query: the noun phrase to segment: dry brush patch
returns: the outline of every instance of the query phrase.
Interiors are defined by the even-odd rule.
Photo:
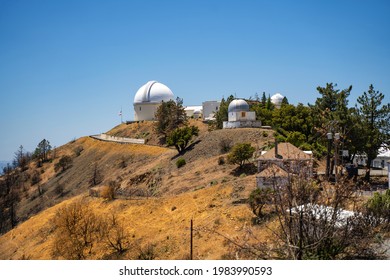
[[[74,259],[85,259],[96,258],[98,253],[102,251],[121,254],[128,250],[130,245],[129,238],[129,234],[126,229],[122,220],[118,217],[117,213],[113,212],[109,213],[105,216],[100,215],[94,211],[90,202],[86,199],[79,199],[58,209],[53,220],[55,226],[53,246],[53,258]]]

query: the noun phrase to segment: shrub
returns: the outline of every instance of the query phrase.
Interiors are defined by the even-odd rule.
[[[220,153],[224,154],[225,153],[229,152],[231,150],[232,146],[232,140],[227,138],[223,139],[221,139],[219,143]]]
[[[182,166],[186,165],[186,162],[184,158],[179,158],[176,162],[176,164],[177,168],[181,168]]]
[[[57,195],[62,196],[64,193],[64,185],[61,183],[57,183],[57,185],[56,185],[54,190]]]
[[[166,142],[168,146],[175,146],[179,154],[184,152],[193,136],[198,136],[199,132],[199,128],[195,126],[184,126],[186,127],[177,128],[170,133],[167,138]]]
[[[218,158],[218,165],[224,165],[225,163],[225,158],[222,156]]]
[[[218,183],[218,181],[214,180],[210,182],[209,185],[212,186],[219,184]]]
[[[252,147],[250,143],[239,143],[234,146],[233,147],[231,153],[229,153],[228,158],[229,162],[235,164],[239,164],[241,168],[242,167],[246,161],[250,159],[254,153],[255,149],[256,148]]]
[[[103,186],[100,193],[100,196],[105,199],[109,200],[113,200],[115,197],[115,188],[114,188],[111,186]]]
[[[366,203],[366,211],[368,215],[373,221],[375,226],[379,225],[384,228],[390,228],[390,190],[387,190],[386,192],[382,194],[378,193],[375,193],[373,197],[369,199]]]
[[[157,256],[155,252],[155,245],[151,244],[148,244],[148,245],[144,247],[139,249],[139,253],[137,257],[138,260],[154,260]]]
[[[35,170],[32,175],[31,178],[31,184],[32,186],[40,182],[41,180],[40,173],[36,170]]]
[[[103,240],[107,247],[116,253],[121,254],[125,252],[130,246],[129,235],[125,227],[123,220],[120,220],[115,214],[111,214],[111,217],[103,220],[102,224],[102,228],[104,233],[103,236],[104,236]]]
[[[61,157],[58,163],[55,164],[54,168],[55,172],[59,172],[57,171],[63,172],[71,167],[73,161],[71,157],[67,155],[65,155]]]
[[[77,146],[74,150],[75,155],[76,157],[80,156],[82,152],[84,149],[82,146]]]
[[[99,231],[101,224],[97,216],[93,212],[85,201],[77,201],[77,202],[61,207],[57,212],[54,218],[54,224],[56,228],[54,240],[54,252],[65,259],[86,259],[91,254],[94,247],[99,239]]]

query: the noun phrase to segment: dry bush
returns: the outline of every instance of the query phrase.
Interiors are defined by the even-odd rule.
[[[110,186],[104,186],[101,188],[100,195],[101,197],[108,200],[113,200],[115,197],[115,188],[114,188]]]
[[[221,154],[224,154],[230,152],[231,149],[233,145],[232,146],[233,141],[232,140],[228,138],[223,138],[225,139],[221,139],[219,143],[219,149]]]
[[[92,258],[98,252],[109,250],[118,254],[122,254],[130,248],[129,234],[127,232],[123,221],[119,219],[115,213],[111,213],[109,217],[104,217],[96,215],[91,208],[89,203],[85,200],[80,200],[63,207],[58,210],[54,219],[55,231],[53,257],[58,257],[66,259],[74,259],[78,260]]]
[[[148,245],[139,248],[139,253],[137,257],[138,260],[152,260],[156,259],[157,256],[155,250],[156,245],[152,244],[148,244]]]
[[[99,219],[90,208],[88,203],[82,200],[76,202],[65,206],[58,210],[54,218],[54,223],[56,227],[54,242],[54,251],[57,257],[61,257],[65,259],[85,259],[92,254],[94,247],[100,238],[100,234],[99,230],[102,222]]]
[[[375,231],[361,214],[359,206],[359,199],[355,192],[353,184],[343,181],[335,185],[331,185],[326,183],[318,184],[299,177],[291,177],[287,186],[278,186],[276,180],[272,189],[273,196],[272,209],[277,227],[273,232],[274,237],[273,258],[290,259],[355,259],[359,258],[370,259],[383,257],[375,249]],[[344,209],[351,209],[351,216],[342,215]],[[257,202],[252,200],[253,204]]]
[[[115,214],[111,214],[109,218],[103,220],[103,223],[101,228],[102,232],[103,240],[107,247],[117,253],[121,254],[128,250],[130,246],[130,242],[128,236],[129,236],[124,225],[124,222],[118,218]]]

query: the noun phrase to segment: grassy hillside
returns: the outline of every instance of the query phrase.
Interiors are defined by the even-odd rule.
[[[217,164],[221,157],[227,158],[221,151],[221,141],[231,145],[240,142],[250,142],[258,151],[272,140],[272,131],[257,129],[221,130],[209,132],[206,125],[199,121],[191,122],[200,127],[200,134],[183,156],[188,164],[180,169],[176,168],[177,152],[160,144],[159,138],[154,132],[152,122],[117,126],[107,133],[111,135],[148,139],[147,145],[121,144],[101,141],[86,137],[81,138],[56,149],[50,162],[44,163],[42,167],[31,164],[23,181],[21,201],[18,203],[17,214],[21,222],[18,227],[0,237],[0,259],[18,259],[22,258],[43,259],[53,259],[53,218],[59,207],[81,197],[87,197],[96,213],[105,216],[114,211],[126,221],[126,226],[132,237],[132,246],[122,258],[137,258],[140,249],[148,245],[155,245],[156,255],[158,259],[182,259],[188,257],[188,229],[191,218],[195,219],[196,235],[196,259],[218,259],[227,257],[230,251],[228,239],[247,236],[252,215],[247,205],[243,203],[255,185],[255,174],[250,172],[237,172],[237,166],[226,164]],[[96,188],[114,184],[117,188],[117,198],[109,203],[102,198],[90,197],[91,187]],[[72,158],[72,165],[65,172],[55,171],[55,166],[65,154]],[[98,259],[110,257],[107,250],[99,249],[90,257]],[[98,172],[100,181],[94,187],[90,181]]]
[[[259,227],[251,228],[251,213],[248,207],[243,204],[233,205],[237,190],[229,184],[220,184],[203,189],[186,193],[172,197],[128,200],[115,200],[109,203],[100,198],[87,198],[91,203],[94,212],[104,216],[116,211],[125,223],[126,229],[130,237],[130,249],[118,258],[136,259],[147,246],[153,246],[156,259],[185,259],[189,258],[190,220],[194,219],[194,259],[213,259],[236,258],[230,254],[236,251],[231,248],[232,244],[228,240],[243,240],[248,239],[254,242],[254,236],[264,241],[269,237]],[[52,220],[58,208],[80,198],[75,197],[42,212],[17,227],[0,238],[0,259],[54,259],[53,234],[54,228]],[[95,248],[90,258],[97,259],[111,258],[110,251],[104,247]],[[253,236],[248,235],[249,230],[254,230]]]

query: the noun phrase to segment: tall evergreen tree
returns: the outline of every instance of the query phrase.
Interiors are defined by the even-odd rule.
[[[370,169],[372,161],[377,157],[380,148],[385,147],[389,147],[390,143],[390,103],[382,105],[384,94],[374,90],[374,86],[371,84],[368,91],[363,93],[363,95],[359,96],[357,100],[359,106],[357,109],[358,114],[361,118],[362,129],[361,133],[364,138],[364,145],[363,150],[367,156],[367,164],[368,170],[365,179],[369,181],[370,179]]]
[[[261,102],[264,108],[266,106],[267,98],[265,93],[264,91],[261,99]]]
[[[177,102],[171,100],[167,102],[162,102],[158,108],[155,115],[156,122],[155,126],[156,132],[165,136],[175,129],[187,123],[187,118],[186,114],[182,105],[184,101],[178,97]]]
[[[226,102],[224,98],[222,98],[221,103],[218,110],[215,114],[216,122],[216,126],[218,129],[222,129],[224,120],[225,121],[228,121],[228,107],[231,101],[232,101],[235,99],[233,95],[231,95],[227,98]]]
[[[38,145],[36,149],[34,154],[37,159],[38,159],[40,164],[47,161],[48,159],[48,155],[52,148],[49,141],[45,139],[43,139]]]

